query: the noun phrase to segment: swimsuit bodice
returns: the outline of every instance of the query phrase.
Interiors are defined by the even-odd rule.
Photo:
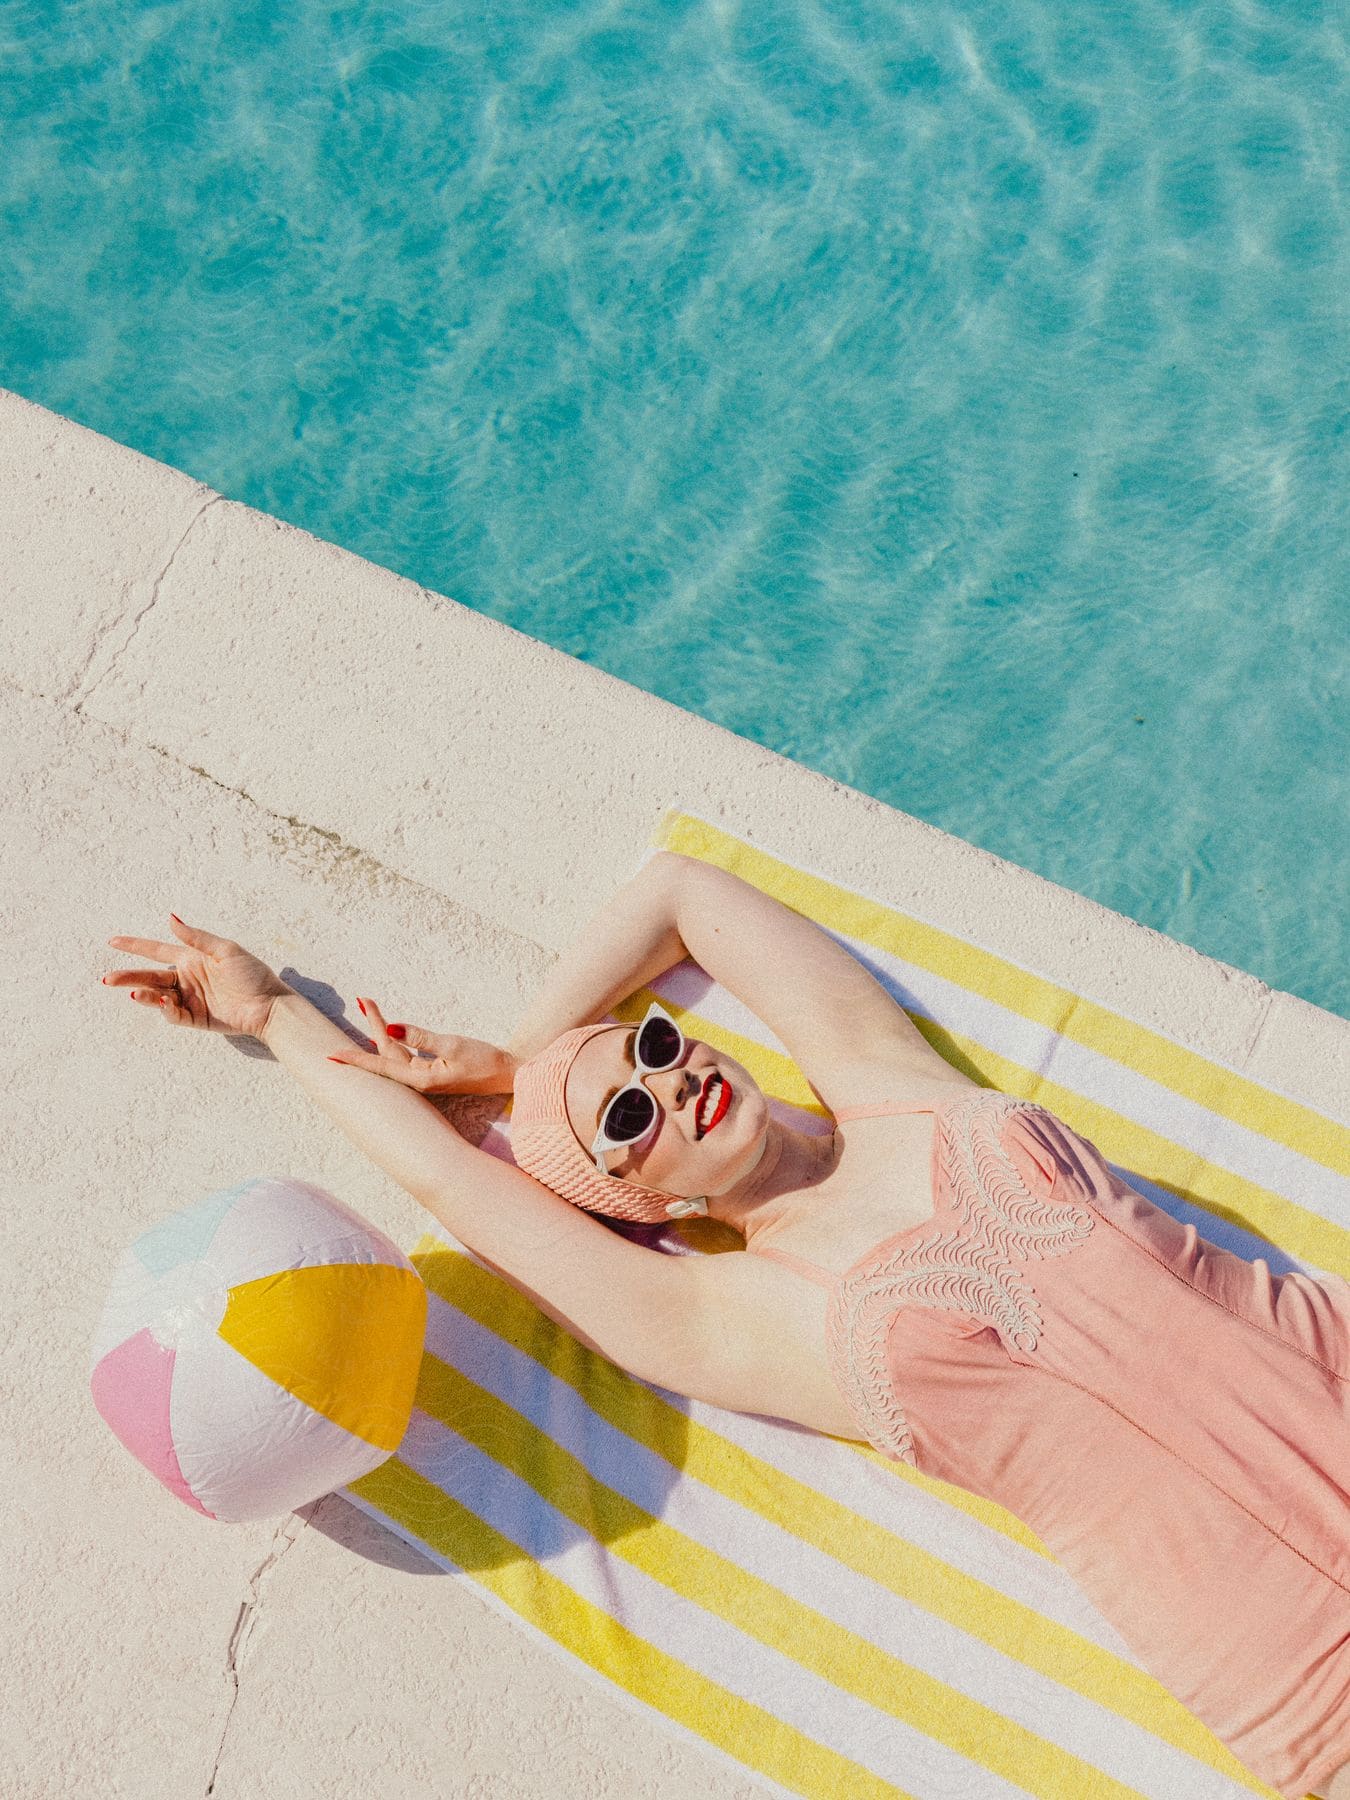
[[[831,1373],[860,1435],[891,1460],[995,1501],[1033,1529],[1149,1670],[1273,1787],[1293,1797],[1350,1754],[1350,1284],[1338,1276],[1274,1275],[1264,1257],[1248,1261],[1211,1243],[1125,1182],[1090,1143],[1041,1106],[978,1087],[947,1099],[841,1110],[837,1118],[932,1112],[932,1215],[883,1238],[839,1274],[769,1245],[757,1250],[827,1289],[826,1350]]]
[[[826,1270],[793,1253],[767,1245],[753,1252],[780,1262],[827,1289],[830,1299],[825,1338],[832,1376],[865,1436],[884,1452],[915,1463],[910,1431],[897,1395],[883,1373],[881,1350],[895,1307],[906,1304],[950,1311],[990,1324],[1010,1344],[1034,1351],[1041,1323],[1034,1293],[1019,1265],[1067,1252],[1093,1228],[1090,1211],[1053,1195],[1058,1164],[1044,1135],[1026,1127],[1036,1115],[1053,1120],[1045,1110],[990,1089],[973,1088],[948,1100],[885,1103],[839,1109],[837,1120],[932,1112],[935,1122],[930,1167],[932,1214],[876,1242],[840,1274]],[[1023,1126],[1014,1149],[1009,1149],[1007,1127],[1014,1120]]]

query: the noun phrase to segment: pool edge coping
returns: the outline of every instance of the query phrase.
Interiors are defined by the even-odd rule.
[[[1333,1117],[1350,1117],[1350,1022],[673,705],[300,529],[219,495],[185,474],[7,391],[0,390],[0,458],[11,499],[0,532],[12,589],[2,672],[12,684],[172,757],[188,769],[468,907],[486,921],[557,949],[636,864],[659,817],[672,806],[700,815],[769,852],[957,933]]]

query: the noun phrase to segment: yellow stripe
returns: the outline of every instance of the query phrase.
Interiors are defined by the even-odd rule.
[[[1098,1146],[1105,1156],[1125,1169],[1144,1172],[1161,1187],[1247,1229],[1320,1268],[1350,1276],[1350,1229],[1276,1192],[1205,1159],[1109,1107],[987,1051],[981,1051],[982,1073],[990,1085],[1043,1105]]]
[[[1138,1725],[1254,1793],[1269,1794],[1161,1685],[1141,1671],[752,1456],[588,1351],[552,1324],[514,1288],[428,1236],[413,1254],[430,1288],[532,1357],[613,1425],[693,1477],[974,1637]],[[451,1429],[482,1431],[482,1449],[514,1469],[613,1552],[789,1656],[890,1711],[978,1763],[1042,1795],[1128,1793],[1097,1770],[827,1620],[606,1488],[544,1433],[445,1365],[437,1364],[422,1400],[443,1408]],[[930,970],[1341,1174],[1350,1173],[1350,1131],[1165,1038],[962,940],[800,871],[688,815],[671,815],[660,844],[732,871],[817,922]],[[532,1562],[428,1483],[422,1483],[412,1530],[432,1544],[428,1520],[459,1515],[458,1533],[495,1550],[469,1559],[447,1550],[525,1616],[621,1686],[756,1768],[805,1794],[893,1794],[897,1791],[651,1646]],[[1321,1267],[1350,1272],[1350,1233],[1280,1195],[1215,1167],[1129,1119],[925,1019],[914,1020],[930,1044],[974,1079],[1045,1104],[1122,1166],[1143,1170],[1179,1194],[1240,1221]],[[688,1013],[690,1029],[741,1061],[768,1094],[825,1115],[808,1085],[787,1057]],[[992,1504],[898,1466],[887,1467],[1044,1556],[1046,1552],[1020,1521]],[[365,1492],[390,1466],[354,1488],[397,1519],[400,1510]],[[621,1010],[624,1017],[646,1006],[644,995]]]
[[[1183,1198],[1236,1223],[1318,1267],[1350,1277],[1350,1229],[1210,1161],[1097,1101],[1089,1099],[965,1037],[916,1017],[915,1023],[936,1052],[973,1079],[1018,1097],[1039,1102],[1093,1142],[1108,1159],[1130,1170],[1147,1171],[1150,1180]],[[662,997],[662,1002],[688,1031],[739,1061],[766,1094],[820,1116],[829,1116],[794,1063],[784,1055]],[[656,994],[645,988],[614,1009],[625,1022],[641,1017]]]
[[[766,1094],[823,1117],[829,1117],[828,1111],[817,1099],[808,1082],[790,1058],[753,1039],[716,1024],[648,988],[643,988],[613,1008],[614,1019],[626,1023],[640,1021],[651,1003],[658,1000],[679,1022],[689,1024],[691,1033],[740,1062]]]
[[[816,1676],[1025,1788],[1046,1793],[1080,1793],[1088,1783],[1103,1800],[1132,1793],[1087,1763],[790,1597],[711,1548],[677,1530],[593,1476],[579,1460],[521,1414],[430,1353],[424,1359],[418,1406],[515,1474],[610,1553]],[[859,1771],[851,1770],[847,1793],[855,1792]]]
[[[823,1796],[847,1795],[862,1800],[909,1800],[904,1789],[875,1776],[855,1762],[820,1745],[777,1718],[637,1635],[580,1594],[467,1508],[395,1456],[349,1489],[462,1569],[516,1613],[618,1687],[730,1754],[735,1760],[801,1793]]]
[[[995,1649],[1142,1727],[1186,1754],[1250,1786],[1252,1777],[1224,1746],[1153,1677],[770,1465],[698,1422],[555,1327],[509,1284],[430,1236],[411,1255],[429,1289],[567,1384],[603,1419],[686,1474]],[[904,1668],[904,1708],[886,1707],[965,1756],[987,1729],[987,1708],[869,1644],[868,1654],[877,1661],[858,1693],[873,1702],[881,1668]],[[897,1466],[896,1473],[944,1499],[966,1501],[968,1510],[1046,1556],[1038,1540],[1012,1515],[976,1497]],[[782,1614],[782,1637],[753,1633],[800,1662],[798,1637],[821,1631],[818,1615],[769,1589],[794,1615]],[[1026,1785],[1029,1777],[1052,1782],[1031,1791],[1054,1794],[1089,1791],[1040,1766],[1047,1749],[1056,1758],[1070,1754],[1033,1737],[1035,1762],[999,1771]],[[703,1586],[685,1587],[691,1540],[675,1533],[668,1570],[647,1570],[704,1606],[710,1604]],[[555,1471],[520,1471],[542,1495],[560,1506]],[[720,1593],[753,1576],[724,1563],[710,1587]],[[510,1430],[498,1419],[486,1449],[499,1458]],[[614,1521],[584,1520],[594,1535],[608,1541]],[[933,1688],[940,1689],[942,1730],[931,1724]],[[1092,1793],[1118,1791],[1094,1770]],[[463,1432],[463,1420],[451,1412],[443,1421]],[[826,1678],[836,1679],[835,1651],[831,1649]]]
[[[1025,1018],[1156,1081],[1201,1106],[1301,1154],[1342,1175],[1350,1175],[1350,1131],[1308,1107],[1277,1094],[1142,1025],[966,941],[789,865],[701,820],[676,812],[665,817],[654,840],[656,846],[700,859],[735,874],[813,920],[917,964]]]

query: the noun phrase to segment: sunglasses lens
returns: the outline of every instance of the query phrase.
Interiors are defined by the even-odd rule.
[[[658,1017],[648,1020],[642,1029],[636,1047],[638,1055],[646,1068],[661,1069],[672,1065],[678,1058],[682,1045],[681,1033],[670,1021]]]
[[[645,1090],[629,1089],[616,1096],[604,1116],[603,1124],[607,1135],[618,1142],[634,1141],[650,1128],[656,1116],[656,1102]]]

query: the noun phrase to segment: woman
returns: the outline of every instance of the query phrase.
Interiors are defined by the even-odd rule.
[[[508,1048],[386,1024],[374,1002],[362,1002],[376,1048],[367,1053],[240,946],[175,920],[178,943],[118,937],[112,946],[166,965],[105,976],[177,1024],[257,1035],[362,1150],[557,1323],[631,1373],[699,1400],[871,1441],[886,1454],[991,1498],[1024,1519],[1118,1628],[1143,1664],[1288,1800],[1315,1786],[1324,1800],[1350,1800],[1350,1284],[1270,1273],[1202,1240],[1115,1177],[1092,1146],[1043,1109],[976,1086],[935,1054],[886,990],[824,932],[731,875],[665,852],[621,890],[554,970]],[[619,1001],[688,955],[773,1030],[840,1123],[831,1137],[800,1133],[776,1119],[749,1073],[654,1009],[643,1029],[593,1024]],[[750,1256],[653,1255],[589,1215],[657,1219],[703,1211],[740,1232]],[[528,1175],[472,1148],[423,1096],[514,1092],[513,1151]]]

